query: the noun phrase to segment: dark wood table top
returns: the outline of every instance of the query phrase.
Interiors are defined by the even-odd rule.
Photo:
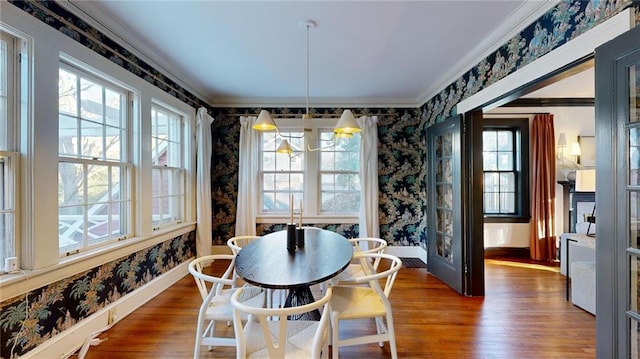
[[[272,233],[262,236],[241,249],[236,258],[235,263],[237,274],[247,282],[254,285],[274,289],[290,289],[304,287],[323,282],[335,276],[347,267],[352,258],[353,250],[351,243],[343,236],[331,231],[306,227],[305,232],[305,246],[291,253],[287,250],[286,239],[287,234],[286,230]]]

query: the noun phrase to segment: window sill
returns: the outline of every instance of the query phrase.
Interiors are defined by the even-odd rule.
[[[526,216],[485,216],[484,219],[484,223],[529,223],[530,221],[530,217]]]
[[[303,224],[359,224],[359,217],[356,215],[339,215],[335,214],[333,215],[307,216],[303,216]],[[289,216],[275,215],[259,215],[256,219],[256,223],[279,224],[289,223],[290,218]],[[294,222],[299,220],[299,217],[294,217]]]
[[[100,265],[154,245],[196,229],[195,221],[155,232],[151,236],[136,237],[108,245],[67,257],[61,258],[59,262],[50,266],[33,270],[19,270],[18,272],[0,275],[0,302],[57,281],[96,267]]]

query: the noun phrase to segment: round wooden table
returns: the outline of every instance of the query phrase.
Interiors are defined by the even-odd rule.
[[[314,301],[310,288],[311,285],[321,283],[337,275],[347,267],[352,258],[353,248],[350,242],[343,236],[331,231],[307,227],[305,231],[305,245],[294,252],[287,251],[287,231],[279,231],[262,236],[241,249],[236,258],[235,265],[237,274],[248,283],[265,288],[290,290],[284,306],[296,306]],[[319,313],[312,313],[306,318],[319,320]]]

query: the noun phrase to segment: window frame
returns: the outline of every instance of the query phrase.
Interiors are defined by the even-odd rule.
[[[515,212],[511,214],[484,213],[483,207],[484,223],[528,223],[530,220],[530,165],[529,148],[530,144],[529,139],[529,118],[484,118],[483,123],[483,132],[491,130],[509,130],[513,132],[514,136],[514,161],[516,177],[515,192]],[[484,180],[483,181],[483,198],[485,193]],[[485,172],[483,166],[483,179]]]
[[[58,64],[58,76],[61,69],[72,73],[80,78],[88,79],[110,90],[115,90],[122,95],[120,104],[122,113],[125,117],[119,127],[113,127],[118,129],[121,135],[120,142],[120,160],[105,158],[90,158],[80,153],[72,154],[62,154],[58,151],[58,177],[60,173],[60,165],[64,163],[78,165],[85,169],[91,166],[104,166],[110,175],[114,169],[118,168],[120,181],[124,180],[125,184],[120,184],[119,188],[127,193],[120,194],[117,201],[111,198],[100,203],[105,203],[109,206],[116,204],[119,208],[119,217],[118,226],[122,232],[115,235],[108,231],[105,239],[92,244],[88,238],[89,214],[91,206],[85,193],[82,205],[86,209],[83,213],[83,230],[82,243],[78,246],[62,248],[60,243],[61,237],[58,232],[58,244],[59,256],[62,258],[89,251],[134,237],[134,227],[135,219],[133,203],[133,177],[134,165],[132,157],[133,150],[132,145],[132,115],[131,106],[133,95],[130,90],[122,86],[118,82],[102,76],[96,72],[77,65],[61,57]],[[83,118],[80,112],[81,106],[81,96],[77,104],[77,120]],[[113,222],[111,214],[107,214],[107,228],[111,229]],[[63,114],[58,105],[58,118]],[[105,122],[101,127],[103,132],[107,126]],[[80,96],[80,88],[76,88],[77,96]],[[58,216],[60,213],[60,205],[58,201]],[[86,178],[88,172],[82,172]],[[59,128],[58,124],[58,138],[60,138]],[[111,188],[107,191],[111,194]],[[60,228],[60,217],[58,223]]]
[[[278,130],[283,133],[298,132],[305,134],[305,149],[309,144],[313,151],[306,149],[304,153],[303,174],[304,178],[303,189],[303,222],[308,223],[358,223],[359,211],[346,213],[336,212],[321,212],[321,190],[320,151],[316,149],[323,145],[318,139],[321,132],[332,132],[339,118],[324,118],[305,120],[298,118],[277,119]],[[258,143],[258,187],[256,203],[258,207],[256,219],[256,223],[286,223],[289,219],[290,213],[289,209],[278,211],[263,212],[263,153],[262,143],[265,132],[258,132]],[[298,214],[301,200],[297,196],[294,200],[294,211]],[[300,152],[295,152],[291,155],[294,160]],[[276,154],[276,156],[288,156],[285,154]],[[308,139],[316,139],[309,143]]]
[[[169,177],[176,178],[177,176],[180,187],[177,194],[173,192],[166,196],[154,196],[152,189],[151,199],[153,207],[153,200],[167,198],[170,203],[169,207],[173,208],[172,213],[179,212],[180,218],[164,221],[157,222],[153,220],[153,208],[151,214],[152,230],[156,231],[183,223],[187,216],[187,160],[185,147],[187,142],[186,135],[186,124],[187,116],[174,108],[159,101],[154,99],[151,104],[151,132],[149,136],[150,142],[155,139],[153,130],[156,118],[153,115],[153,111],[160,111],[175,117],[179,120],[179,153],[178,157],[180,162],[179,166],[158,165],[153,162],[153,151],[150,151],[151,155],[150,163],[151,163],[152,178],[154,171],[169,172]],[[152,187],[155,183],[152,179]],[[176,182],[173,186],[175,190]],[[153,143],[151,147],[153,150]]]

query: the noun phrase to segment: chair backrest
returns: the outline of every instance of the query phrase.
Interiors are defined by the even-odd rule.
[[[361,238],[355,238],[349,239],[349,243],[350,241],[354,247],[354,253],[384,253],[385,250],[388,244],[386,240],[380,238],[372,237],[363,237]],[[378,257],[374,259],[372,264],[374,269],[377,269],[381,258]]]
[[[216,254],[199,257],[193,260],[189,263],[188,270],[193,276],[203,301],[207,301],[207,297],[212,297],[222,291],[225,286],[232,286],[234,283],[233,279],[230,279],[234,270],[235,255],[225,254]],[[224,260],[230,262],[222,276],[218,277],[203,273],[203,269],[217,260]]]
[[[258,238],[261,238],[258,236],[248,235],[246,236],[238,236],[232,237],[227,240],[227,245],[232,251],[236,256],[238,253],[242,248]]]
[[[355,253],[354,258],[360,259],[360,262],[364,269],[365,275],[354,279],[354,283],[369,283],[371,287],[382,291],[384,295],[388,298],[396,278],[398,272],[402,266],[402,261],[397,257],[393,255],[384,253]],[[388,263],[388,268],[379,272],[373,267],[373,263],[377,260],[383,260]],[[387,279],[383,288],[380,287],[379,282],[382,279]]]
[[[299,337],[303,332],[288,333],[287,328],[289,321],[288,316],[295,316],[319,309],[328,304],[333,290],[329,287],[322,298],[311,303],[295,307],[273,308],[257,307],[248,305],[239,301],[244,288],[238,289],[231,298],[231,303],[234,308],[234,327],[237,343],[237,358],[243,358],[247,356],[246,349],[248,345],[255,347],[256,343],[247,343],[248,340],[260,339],[261,348],[266,347],[270,358],[284,358],[286,352],[287,334],[293,334]],[[313,321],[314,325],[318,323],[317,329],[312,333],[314,338],[306,338],[302,340],[298,338],[295,340],[307,343],[312,340],[312,345],[310,349],[312,358],[319,358],[323,349],[327,350],[328,338],[328,328],[330,316],[330,309],[326,307],[322,310],[320,322]],[[246,338],[244,327],[251,324],[247,321],[243,327],[242,313],[249,314],[249,319],[259,323],[263,336]],[[271,331],[269,326],[277,326],[277,334]],[[302,321],[293,320],[294,324]]]

